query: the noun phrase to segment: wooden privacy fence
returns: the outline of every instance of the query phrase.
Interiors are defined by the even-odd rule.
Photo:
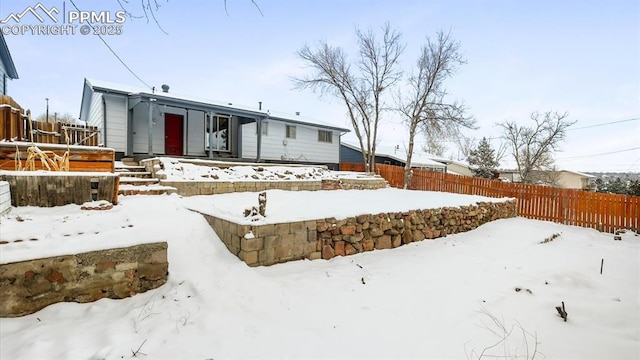
[[[410,189],[414,190],[437,191],[493,197],[510,197],[518,199],[518,215],[529,218],[556,222],[569,225],[593,228],[607,232],[613,232],[617,229],[630,229],[638,232],[640,228],[640,197],[636,196],[587,192],[585,191],[515,183],[508,183],[494,180],[471,177],[414,169]],[[380,169],[379,174],[395,186],[402,187],[403,181],[398,184],[398,179],[402,179],[403,171],[402,167],[388,165],[376,165],[376,170]],[[364,170],[363,164],[346,164],[341,164],[341,169],[358,171],[358,165]]]
[[[37,143],[60,144],[67,144],[67,139],[71,145],[76,145],[97,146],[99,142],[98,128],[93,126],[88,126],[77,124],[66,124],[59,122],[46,122],[30,121],[30,112],[25,110],[10,97],[5,95],[0,95],[0,140],[33,142]]]
[[[402,167],[384,164],[375,164],[375,173],[379,175],[387,181],[391,187],[404,188],[404,171]],[[364,172],[365,168],[364,164],[360,163],[340,163],[340,171],[347,171]]]

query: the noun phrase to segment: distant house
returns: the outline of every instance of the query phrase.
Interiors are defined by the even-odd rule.
[[[520,173],[516,170],[508,169],[501,169],[497,171],[498,178],[503,181],[508,182],[518,183],[521,182],[521,177]]]
[[[588,191],[596,191],[596,183],[595,185],[596,176],[578,172],[566,170],[555,171],[555,181],[557,185],[563,188],[572,189],[578,189]]]
[[[1,79],[0,84],[0,95],[8,95],[8,80],[13,79],[18,79],[18,74],[14,64],[9,50],[2,32],[0,32],[0,75]]]
[[[394,147],[390,147],[382,145],[377,145],[376,150],[375,162],[379,164],[385,164],[405,167],[407,159],[407,154],[405,149],[398,146]],[[432,160],[428,154],[414,151],[411,162],[412,168],[426,169],[432,171],[447,172],[447,167],[444,163]],[[363,163],[362,151],[358,145],[346,142],[341,142],[340,162],[353,163]]]
[[[115,149],[117,158],[128,156],[150,156],[161,155],[255,161],[294,163],[323,164],[335,169],[339,167],[340,136],[350,130],[331,125],[304,121],[294,118],[273,116],[267,111],[170,93],[168,86],[164,85],[161,91],[112,83],[104,81],[85,79],[79,119],[99,128],[101,142],[106,146]]]
[[[469,164],[463,161],[443,158],[442,157],[430,156],[431,160],[439,162],[445,164],[447,169],[447,173],[452,173],[465,176],[474,176]]]
[[[535,181],[536,184],[558,187],[569,189],[578,189],[588,191],[596,191],[596,183],[595,185],[596,176],[569,170],[559,170],[555,171],[532,171],[532,177]],[[514,182],[521,182],[521,178],[520,173],[516,170],[499,170],[499,178],[505,181]]]

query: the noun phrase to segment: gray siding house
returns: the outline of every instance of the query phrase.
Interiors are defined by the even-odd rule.
[[[292,118],[273,116],[266,111],[217,102],[194,97],[170,93],[167,85],[160,90],[141,88],[85,78],[80,113],[80,119],[90,125],[98,127],[100,140],[103,145],[115,149],[117,158],[128,156],[179,156],[200,158],[295,163],[323,164],[333,168],[339,168],[340,136],[349,130],[325,124],[307,122]]]
[[[11,79],[18,79],[18,74],[14,64],[10,53],[3,34],[0,31],[0,95],[8,95],[8,81]]]

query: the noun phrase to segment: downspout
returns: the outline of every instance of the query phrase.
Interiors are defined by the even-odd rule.
[[[151,98],[149,99],[148,114],[148,155],[153,155],[153,128],[152,130],[153,124],[153,104],[156,100]]]
[[[257,125],[257,139],[256,158],[256,162],[260,162],[261,160],[262,130],[262,118],[258,118],[256,119]]]
[[[108,146],[107,141],[107,110],[105,96],[103,93],[102,97],[103,113],[103,143],[105,147]]]
[[[209,150],[208,155],[209,159],[213,159],[213,138],[214,140],[213,133],[213,121],[214,115],[212,111],[209,111]]]
[[[183,136],[184,140],[183,147],[183,154],[188,155],[189,153],[189,135],[188,137],[189,131],[188,133],[189,125],[189,109],[185,107],[185,113],[186,111],[185,117],[185,121],[183,125]]]
[[[128,95],[125,99],[126,102],[125,107],[127,110],[127,115],[125,132],[126,136],[125,156],[130,156],[132,153],[132,138],[133,136],[131,122],[132,124],[132,109],[129,109],[129,97]]]

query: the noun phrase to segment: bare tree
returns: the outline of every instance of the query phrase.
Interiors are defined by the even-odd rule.
[[[440,141],[437,140],[439,139],[435,139],[427,137],[425,143],[422,148],[423,148],[424,152],[425,152],[429,154],[441,157],[445,157],[445,152],[447,148],[444,142]]]
[[[506,121],[497,124],[502,128],[503,136],[510,148],[523,183],[531,183],[537,180],[535,175],[536,171],[545,171],[553,169],[554,160],[553,158],[554,152],[558,150],[560,142],[564,140],[566,136],[566,130],[576,121],[569,121],[567,112],[562,113],[549,111],[542,114],[538,112],[533,112],[530,117],[533,122],[532,126],[519,125],[514,121]]]
[[[155,23],[159,30],[168,35],[168,34],[162,27],[156,16],[162,6],[158,0],[116,0],[119,6],[130,19],[145,19],[148,24],[151,19]],[[249,0],[263,17],[264,15],[256,0]],[[223,0],[224,10],[227,16],[229,16],[227,0]],[[167,3],[169,0],[165,0]]]
[[[49,114],[49,118],[47,120],[47,114],[45,113],[39,115],[32,120],[42,122],[60,122],[64,124],[77,124],[76,118],[69,113],[59,114],[54,112]]]
[[[358,139],[362,153],[366,172],[373,172],[375,168],[375,154],[378,129],[385,106],[385,93],[401,79],[401,73],[398,69],[398,60],[404,49],[401,39],[401,33],[386,24],[382,27],[381,41],[372,30],[364,32],[356,28],[357,39],[359,48],[357,60],[353,63],[348,60],[344,50],[340,47],[332,47],[322,40],[317,49],[312,49],[306,44],[297,54],[315,73],[303,78],[294,78],[295,88],[304,89],[309,88],[322,94],[329,94],[337,97],[343,102],[355,133]]]
[[[414,139],[417,132],[421,131],[425,133],[428,140],[448,138],[457,133],[461,127],[474,128],[475,120],[465,115],[466,109],[464,105],[456,101],[448,101],[447,97],[448,93],[444,86],[444,81],[453,75],[459,66],[466,63],[459,51],[460,44],[453,39],[450,34],[439,31],[434,42],[427,37],[417,62],[417,72],[408,77],[408,89],[399,95],[398,102],[398,109],[409,129],[409,142],[407,152],[407,159],[404,172],[405,188],[410,185],[411,177],[411,162],[414,146]]]
[[[472,151],[476,146],[478,141],[475,137],[466,136],[460,132],[455,136],[453,141],[457,148],[457,160],[463,159],[467,159]]]

